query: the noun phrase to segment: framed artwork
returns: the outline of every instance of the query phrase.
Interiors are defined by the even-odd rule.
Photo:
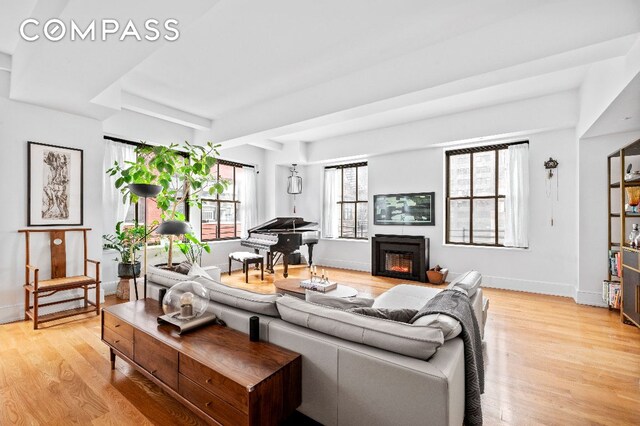
[[[71,226],[83,224],[83,150],[45,144],[29,141],[28,146],[28,226]]]
[[[422,193],[414,193],[394,194],[374,195],[374,225],[396,225],[431,226],[435,225],[435,192],[426,192]]]

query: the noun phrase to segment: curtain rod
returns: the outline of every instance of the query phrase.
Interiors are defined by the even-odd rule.
[[[481,146],[465,148],[456,149],[445,151],[446,155],[456,155],[482,152],[496,150],[505,149],[511,146],[522,144],[529,144],[529,140],[524,140],[526,141],[521,141],[509,143],[490,145]]]

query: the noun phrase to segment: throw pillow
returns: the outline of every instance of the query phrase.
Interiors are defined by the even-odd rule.
[[[192,266],[192,264],[191,263],[187,261],[183,261],[175,267],[175,272],[186,275],[188,274]]]
[[[356,308],[348,309],[348,311],[353,313],[379,318],[385,319],[393,321],[405,323],[409,323],[411,319],[415,316],[418,311],[413,309],[394,309],[378,308],[367,307],[363,308]]]
[[[212,279],[212,278],[200,265],[196,264],[192,264],[188,272],[188,276],[191,277],[203,277],[205,278]]]
[[[370,307],[374,304],[374,299],[359,297],[354,297],[342,298],[329,295],[314,291],[307,291],[304,299],[308,302],[340,309],[344,310],[361,307]]]

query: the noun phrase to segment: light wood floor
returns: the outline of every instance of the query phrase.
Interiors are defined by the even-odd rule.
[[[485,424],[542,425],[640,425],[640,330],[620,323],[616,314],[603,309],[576,305],[571,299],[499,290],[485,289],[491,301],[486,334],[488,362],[486,373],[486,391],[482,398]],[[100,341],[100,318],[95,317],[61,324],[33,332],[31,323],[21,322],[0,326],[0,425],[23,424],[67,425],[71,424],[116,425],[200,425],[199,419],[119,359],[115,371],[110,371],[107,347]],[[371,276],[365,273],[328,269],[332,279],[351,283],[363,294],[377,296],[401,281]],[[274,291],[271,275],[260,282],[258,273],[251,271],[249,285],[244,284],[244,275],[237,273],[223,277],[223,282],[267,293]],[[293,266],[290,276],[307,276],[306,268]],[[107,303],[117,303],[112,296]]]

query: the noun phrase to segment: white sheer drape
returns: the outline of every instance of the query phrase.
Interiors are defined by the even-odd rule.
[[[241,175],[238,183],[239,185],[240,214],[241,228],[241,238],[245,238],[249,235],[247,230],[257,225],[258,206],[257,193],[257,175],[254,167],[243,167]]]
[[[508,151],[508,171],[507,188],[505,200],[505,232],[504,245],[510,247],[519,247],[526,248],[529,244],[528,236],[529,214],[529,147],[527,143],[509,146]]]
[[[115,188],[115,183],[116,177],[111,177],[106,174],[106,171],[113,166],[116,161],[123,166],[125,161],[135,161],[135,148],[131,145],[105,140],[105,147],[103,165],[103,203],[102,207],[103,217],[103,229],[105,234],[109,234],[114,232],[116,223],[125,220],[129,207],[129,202],[123,202],[121,191]]]
[[[340,169],[331,168],[325,169],[324,176],[324,193],[323,206],[322,229],[322,237],[327,238],[337,238],[339,235],[339,227],[340,213],[338,199],[340,192]]]

